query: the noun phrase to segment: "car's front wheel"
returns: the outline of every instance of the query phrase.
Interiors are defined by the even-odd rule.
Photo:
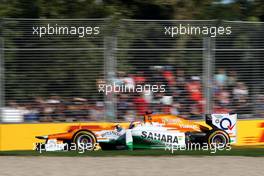
[[[95,149],[96,145],[96,138],[93,133],[92,133],[88,131],[79,131],[81,132],[77,132],[73,139],[73,141],[76,145],[79,148],[77,149],[81,149],[90,150],[90,151]]]

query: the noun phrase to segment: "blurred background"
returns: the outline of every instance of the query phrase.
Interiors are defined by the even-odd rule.
[[[47,1],[43,0],[30,1],[24,0],[1,0],[0,7],[0,17],[23,18],[103,18],[111,16],[117,16],[121,18],[144,19],[162,19],[166,20],[171,19],[176,19],[181,20],[186,19],[190,20],[199,19],[197,20],[206,19],[242,20],[259,21],[264,21],[263,9],[264,7],[262,0],[202,0],[204,1],[196,0],[191,0],[187,1],[183,0],[147,0],[143,1],[137,0],[60,0]]]
[[[140,118],[147,110],[156,113],[168,113],[178,115],[191,119],[201,119],[205,113],[238,113],[240,118],[264,118],[264,59],[264,22],[264,2],[260,0],[224,0],[220,1],[210,0],[201,1],[197,0],[144,0],[125,1],[119,0],[112,1],[96,0],[56,0],[52,1],[0,0],[0,7],[0,57],[1,61],[0,66],[1,77],[0,88],[1,122],[44,122],[109,120],[114,121],[132,121]],[[43,26],[47,24],[65,26],[98,26],[101,30],[99,35],[81,38],[67,35],[39,37],[32,35],[32,26]],[[218,36],[214,38],[200,35],[185,35],[172,38],[164,35],[164,26],[177,26],[181,24],[199,26],[232,26],[232,34],[228,36]],[[103,84],[113,84],[130,86],[141,85],[165,85],[166,91],[154,93],[111,92],[107,95],[98,92],[98,85]]]

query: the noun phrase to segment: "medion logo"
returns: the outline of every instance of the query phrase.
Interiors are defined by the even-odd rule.
[[[123,134],[113,131],[108,131],[104,133],[101,135],[103,137],[111,135],[117,136],[121,136]]]
[[[153,140],[157,140],[168,143],[178,143],[178,139],[177,136],[175,136],[163,134],[152,132],[142,131],[142,133],[141,137],[146,139]]]

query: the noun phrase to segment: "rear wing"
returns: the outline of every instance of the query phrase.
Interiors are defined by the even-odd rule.
[[[206,123],[214,129],[220,129],[225,131],[229,134],[230,138],[230,143],[234,144],[235,142],[236,144],[237,132],[237,114],[206,114],[205,119]]]

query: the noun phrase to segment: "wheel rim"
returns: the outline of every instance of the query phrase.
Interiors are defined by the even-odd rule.
[[[92,146],[94,142],[93,141],[93,137],[89,135],[83,134],[81,135],[77,138],[77,144],[78,146],[83,145],[92,144]]]
[[[217,135],[213,136],[211,144],[216,145],[216,148],[221,148],[219,145],[219,144],[223,146],[226,146],[227,142],[227,140],[224,134],[215,134]]]

